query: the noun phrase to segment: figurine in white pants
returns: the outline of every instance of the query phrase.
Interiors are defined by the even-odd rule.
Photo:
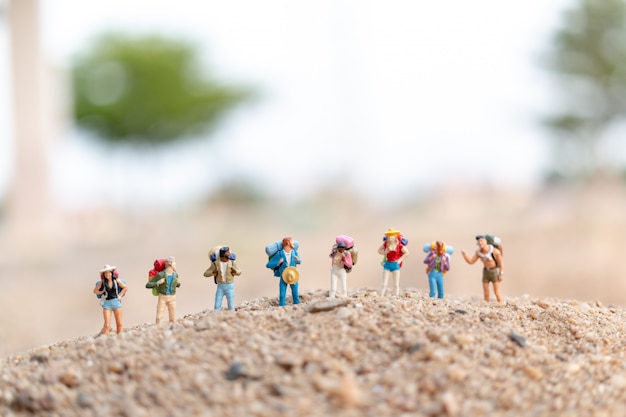
[[[352,258],[350,252],[346,251],[346,245],[344,242],[340,242],[334,245],[330,255],[331,261],[331,272],[330,270],[331,284],[329,294],[329,298],[335,298],[337,290],[337,281],[340,280],[343,292],[343,296],[347,298],[347,273],[346,268],[351,268],[353,264]]]

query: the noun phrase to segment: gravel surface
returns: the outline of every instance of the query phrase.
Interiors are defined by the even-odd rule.
[[[593,302],[526,297],[508,298],[504,304],[490,303],[474,298],[431,299],[421,290],[406,290],[398,297],[378,297],[373,289],[351,291],[348,298],[326,299],[327,291],[304,292],[301,305],[279,308],[275,296],[242,303],[235,312],[204,311],[180,318],[176,323],[159,326],[150,323],[129,328],[120,335],[80,337],[7,357],[0,367],[0,415],[99,416],[390,416],[623,416],[626,408],[626,371],[624,334],[625,309]]]

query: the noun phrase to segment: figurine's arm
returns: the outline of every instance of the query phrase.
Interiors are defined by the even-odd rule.
[[[426,256],[423,262],[423,263],[428,264],[431,262],[433,257],[437,256],[435,251],[430,251]]]
[[[379,254],[384,255],[386,254],[386,248],[384,243],[379,247],[378,252]]]
[[[294,250],[295,262],[296,260],[296,265],[301,264],[301,259],[297,250],[294,249],[293,252]]]
[[[121,290],[118,295],[120,299],[122,297],[126,294],[127,290],[127,285],[124,284],[121,280],[117,280],[117,285],[123,290]]]
[[[145,287],[148,288],[153,288],[158,286],[159,285],[164,282],[163,273],[161,272],[154,276],[151,280],[146,283]]]
[[[344,267],[351,268],[353,265],[352,257],[350,253],[350,252],[344,252],[343,259],[342,259]]]
[[[403,246],[401,250],[403,254],[397,261],[398,263],[399,264],[403,262],[409,254],[409,252],[406,246]]]
[[[267,268],[272,269],[276,268],[282,262],[281,251],[278,251],[269,259],[266,265]]]
[[[493,252],[494,258],[495,256],[496,265],[499,269],[499,273],[498,280],[501,281],[503,280],[504,271],[503,270],[502,257],[501,253],[498,249],[494,248]]]
[[[97,282],[94,288],[93,293],[99,295],[103,294],[105,291],[102,280],[101,280]]]
[[[241,275],[241,271],[238,267],[236,263],[236,262],[233,261],[231,267],[231,272],[233,276],[236,276]]]
[[[204,277],[214,277],[217,271],[215,264],[215,263],[212,262],[211,265],[203,274]]]
[[[450,256],[446,253],[444,253],[441,258],[441,270],[443,275],[445,275],[445,273],[449,271],[450,267]]]
[[[474,254],[471,258],[467,256],[466,252],[463,250],[462,249],[461,253],[465,261],[469,264],[474,264],[478,259],[479,258],[477,253],[474,253]]]

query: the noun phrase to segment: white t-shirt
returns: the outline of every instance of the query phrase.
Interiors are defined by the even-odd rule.
[[[223,280],[226,280],[226,274],[228,265],[228,261],[226,262],[220,261],[220,267]]]

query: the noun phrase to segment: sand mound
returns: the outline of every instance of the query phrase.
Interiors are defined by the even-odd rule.
[[[243,303],[236,312],[205,311],[184,317],[173,324],[159,327],[149,324],[132,327],[120,335],[81,337],[8,357],[0,369],[0,415],[161,416],[329,416],[411,416],[623,415],[623,400],[626,395],[626,366],[623,337],[626,312],[623,308],[583,302],[552,299],[511,298],[501,305],[472,298],[429,299],[423,291],[405,291],[398,297],[377,297],[373,290],[363,289],[351,292],[349,298],[330,301],[323,290],[302,294],[302,305],[278,308],[275,296]]]

